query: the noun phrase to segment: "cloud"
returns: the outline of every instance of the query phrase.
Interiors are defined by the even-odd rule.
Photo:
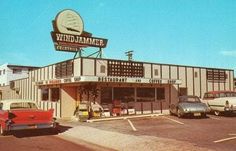
[[[236,57],[236,50],[234,51],[220,51],[220,54],[224,56]]]

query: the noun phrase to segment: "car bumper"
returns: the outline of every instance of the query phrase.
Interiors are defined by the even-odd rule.
[[[210,111],[208,110],[187,110],[183,111],[184,116],[185,115],[194,116],[204,116]]]
[[[8,126],[7,131],[17,130],[21,130],[34,129],[41,129],[54,128],[56,127],[56,123],[41,123],[39,124],[12,124]]]
[[[224,109],[225,112],[235,112],[236,110],[236,108],[234,108],[228,107],[230,108],[226,107]]]
[[[208,110],[184,110],[183,112],[186,114],[190,114],[199,113],[208,113],[210,111]]]

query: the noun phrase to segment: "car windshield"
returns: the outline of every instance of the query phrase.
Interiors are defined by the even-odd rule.
[[[215,98],[229,97],[236,97],[236,92],[223,92],[219,93],[215,95],[217,97]]]
[[[37,105],[36,107],[35,103],[27,102],[16,102],[18,103],[13,103],[10,105],[10,109],[12,110],[17,109],[37,109]]]
[[[200,99],[198,97],[192,96],[182,96],[184,97],[180,97],[179,100],[180,102],[184,102],[193,103],[200,102]]]

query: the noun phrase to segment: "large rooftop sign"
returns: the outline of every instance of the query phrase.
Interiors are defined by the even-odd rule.
[[[84,30],[84,24],[82,19],[78,13],[72,10],[67,9],[62,11],[58,13],[56,17],[53,21],[53,25],[54,31],[51,32],[51,34],[54,44],[56,50],[61,51],[68,51],[75,52],[80,50],[81,48],[86,47],[97,47],[102,48],[106,47],[107,43],[107,39],[92,37],[92,34],[85,31]]]

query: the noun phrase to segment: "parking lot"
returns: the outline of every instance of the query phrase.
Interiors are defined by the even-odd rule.
[[[140,136],[146,135],[147,136],[153,136],[161,138],[167,138],[190,143],[194,144],[194,146],[202,147],[220,151],[224,150],[225,151],[235,151],[236,147],[236,115],[226,116],[220,116],[208,115],[208,118],[179,118],[175,116],[159,116],[140,118],[136,118],[119,120],[107,121],[88,123],[82,123],[82,125],[96,128],[108,131],[116,132],[133,135]]]

